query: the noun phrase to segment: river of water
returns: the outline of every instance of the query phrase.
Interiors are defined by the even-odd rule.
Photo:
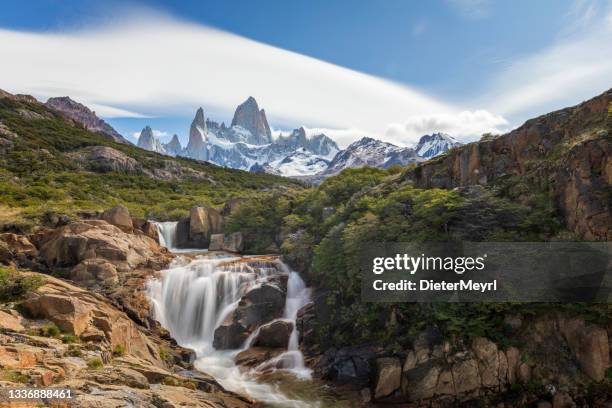
[[[198,370],[210,374],[226,389],[247,396],[271,406],[288,407],[309,407],[340,406],[336,404],[330,405],[323,389],[317,382],[311,381],[311,371],[304,365],[304,358],[299,348],[299,334],[296,323],[298,311],[310,301],[311,292],[299,275],[279,260],[250,258],[248,262],[239,262],[240,258],[225,254],[215,255],[211,254],[192,257],[178,256],[167,269],[160,272],[159,278],[148,281],[148,292],[155,317],[180,345],[195,350],[197,358],[194,365]],[[277,275],[287,275],[287,295],[282,319],[292,322],[294,328],[291,334],[288,349],[278,356],[252,369],[245,370],[235,364],[234,359],[237,354],[249,347],[257,332],[251,335],[239,350],[216,350],[213,346],[214,332],[237,306],[241,298],[247,291]],[[160,244],[175,252],[176,223],[157,223]]]

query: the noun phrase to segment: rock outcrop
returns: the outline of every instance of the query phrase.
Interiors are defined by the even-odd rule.
[[[568,228],[585,240],[612,240],[612,209],[609,198],[609,187],[612,183],[612,163],[610,156],[612,149],[612,121],[609,108],[612,101],[612,89],[601,95],[574,107],[563,109],[528,121],[523,125],[507,134],[456,148],[451,154],[426,162],[404,176],[413,180],[420,187],[454,188],[459,186],[495,184],[516,178],[533,189],[551,192],[554,196]]]
[[[251,95],[247,100],[238,106],[234,114],[231,124],[231,126],[239,126],[247,130],[251,133],[250,137],[247,139],[247,143],[258,145],[268,144],[272,142],[272,134],[266,118],[265,111],[262,109],[260,110],[256,101]]]
[[[200,107],[197,111],[190,128],[189,139],[188,143],[185,149],[185,155],[192,158],[200,160],[208,160],[208,151],[206,145],[206,140],[207,126],[204,115],[203,109]]]
[[[45,105],[50,108],[61,113],[70,119],[80,124],[89,130],[102,134],[116,142],[124,144],[131,144],[129,142],[107,123],[103,120],[97,117],[96,114],[84,105],[73,100],[67,96],[65,97],[57,97],[48,99]]]
[[[94,146],[81,149],[75,152],[66,154],[71,158],[84,165],[87,169],[98,172],[117,172],[129,174],[138,174],[143,172],[142,167],[138,161],[122,152],[113,148],[105,146]]]
[[[257,335],[253,341],[253,345],[256,347],[273,348],[280,348],[287,349],[290,337],[294,327],[292,321],[280,320],[276,320],[259,327]]]
[[[34,317],[48,319],[59,327],[62,331],[79,337],[95,339],[108,344],[111,349],[119,346],[128,353],[159,367],[164,367],[162,360],[147,338],[125,314],[119,312],[102,299],[87,291],[52,277],[45,277],[45,284],[28,296],[21,305]]]
[[[213,346],[217,349],[239,349],[252,332],[257,328],[273,320],[281,317],[284,309],[286,293],[282,288],[273,283],[264,283],[251,289],[242,297],[237,308],[229,314],[225,321],[215,330]]]

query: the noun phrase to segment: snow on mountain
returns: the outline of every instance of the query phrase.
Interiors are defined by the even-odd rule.
[[[425,135],[421,137],[418,143],[415,147],[417,154],[422,157],[427,159],[435,157],[449,150],[454,147],[461,145],[462,144],[448,134],[442,133],[435,133],[430,135]]]
[[[145,126],[142,130],[138,139],[137,146],[144,149],[161,153],[166,154],[166,150],[162,144],[154,135],[152,130],[150,126]]]
[[[356,168],[366,166],[382,168],[387,168],[396,165],[400,165],[404,166],[413,163],[423,161],[412,148],[401,147],[385,142],[367,137],[363,138],[353,143],[343,150],[338,153],[329,164],[328,168],[321,172],[321,176],[328,176],[336,174],[347,168]]]
[[[306,176],[319,173],[325,170],[329,166],[329,161],[322,157],[313,153],[305,148],[302,147],[294,152],[283,158],[270,163],[270,166],[281,175],[288,177]]]
[[[449,135],[438,133],[423,136],[415,148],[401,147],[368,137],[362,138],[341,151],[335,142],[324,134],[307,134],[306,130],[302,127],[273,138],[264,110],[260,109],[254,97],[250,97],[236,108],[230,127],[206,118],[201,106],[197,111],[190,127],[188,145],[183,149],[176,135],[166,145],[155,138],[150,127],[145,127],[139,136],[138,146],[164,154],[184,156],[213,163],[225,167],[275,174],[291,177],[306,178],[310,176],[320,179],[336,174],[347,168],[353,168],[367,166],[386,168],[396,165],[405,166],[438,155],[451,148],[460,144]]]

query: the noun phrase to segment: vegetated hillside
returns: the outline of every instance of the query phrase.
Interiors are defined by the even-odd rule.
[[[569,119],[556,124],[538,125],[540,120],[529,121],[526,126],[536,126],[540,131],[537,138],[533,130],[516,130],[491,142],[486,140],[453,151],[442,157],[408,169],[391,168],[387,171],[373,168],[351,169],[327,179],[317,188],[304,190],[292,198],[271,194],[265,204],[253,201],[244,205],[229,219],[228,228],[242,231],[249,237],[246,241],[253,252],[273,242],[279,245],[291,265],[304,273],[317,289],[317,298],[308,341],[327,347],[375,343],[392,347],[407,347],[421,329],[431,326],[448,338],[461,339],[485,336],[501,344],[508,344],[519,340],[506,333],[506,314],[544,315],[554,310],[587,315],[594,321],[609,322],[612,317],[608,305],[573,305],[453,304],[416,305],[412,304],[367,304],[361,302],[360,255],[370,242],[483,241],[536,241],[592,239],[591,235],[574,225],[558,195],[556,185],[542,182],[549,179],[544,169],[551,167],[563,169],[561,174],[580,175],[578,182],[585,197],[589,194],[591,208],[600,208],[603,215],[610,207],[610,132],[607,102],[605,110],[594,109],[602,104],[601,96],[578,107],[550,114],[554,117],[565,117],[564,112],[575,112]],[[484,151],[489,146],[507,139],[529,151],[537,151],[533,158],[520,162],[513,161],[512,156],[480,156],[481,162],[516,169],[532,169],[533,173],[516,172],[505,177],[490,177],[474,183],[435,183],[431,180],[454,180],[455,164],[448,161],[463,157],[464,152]],[[599,214],[595,224],[599,231],[611,231],[611,219]],[[481,178],[489,170],[483,164]],[[591,154],[575,153],[587,149]],[[528,177],[536,173],[543,177]]]
[[[126,204],[134,215],[166,219],[184,215],[192,205],[216,205],[233,196],[247,197],[259,194],[263,190],[302,188],[298,182],[275,176],[222,168],[211,164],[184,158],[173,158],[146,151],[134,146],[116,143],[103,136],[89,131],[29,97],[5,94],[0,94],[0,214],[0,225],[21,228],[51,212],[72,215],[83,210],[102,210],[118,203]]]
[[[580,237],[589,240],[612,240],[612,162],[610,155],[612,148],[612,89],[579,105],[560,110],[529,120],[525,124],[503,136],[489,136],[478,142],[456,148],[406,173],[405,177],[415,181],[416,186],[450,188],[461,186],[481,185],[500,190],[501,194],[517,202],[527,203],[536,195],[545,193],[551,195],[566,225]]]

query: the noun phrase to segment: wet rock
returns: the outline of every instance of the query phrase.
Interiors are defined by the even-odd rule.
[[[376,377],[374,393],[374,399],[379,400],[392,395],[395,391],[399,390],[401,382],[402,370],[401,364],[399,359],[394,357],[389,357],[387,358],[380,358],[376,360]]]
[[[235,357],[235,361],[237,365],[248,367],[255,367],[268,361],[281,354],[284,350],[276,348],[256,347],[251,347],[241,352]]]
[[[215,331],[213,344],[216,349],[236,349],[240,347],[248,337],[250,333],[262,325],[282,316],[285,300],[285,293],[279,286],[269,283],[263,283],[247,292],[240,301],[238,306]]]
[[[243,251],[244,245],[243,236],[241,232],[235,232],[225,236],[223,244],[223,250],[230,252],[239,253]]]
[[[275,348],[281,348],[285,349],[288,347],[289,339],[294,327],[292,321],[278,320],[264,325],[259,328],[259,332],[257,336],[254,340],[253,345],[258,347]]]
[[[441,371],[440,367],[431,360],[430,360],[418,365],[414,368],[403,373],[401,385],[402,389],[402,395],[410,401],[415,401],[432,398],[436,393],[436,389]]]
[[[209,251],[219,251],[223,249],[224,238],[224,234],[212,234],[210,238]]]
[[[133,228],[133,224],[128,208],[122,205],[118,205],[106,211],[102,214],[101,218],[110,224],[115,226],[125,231],[130,232]]]

